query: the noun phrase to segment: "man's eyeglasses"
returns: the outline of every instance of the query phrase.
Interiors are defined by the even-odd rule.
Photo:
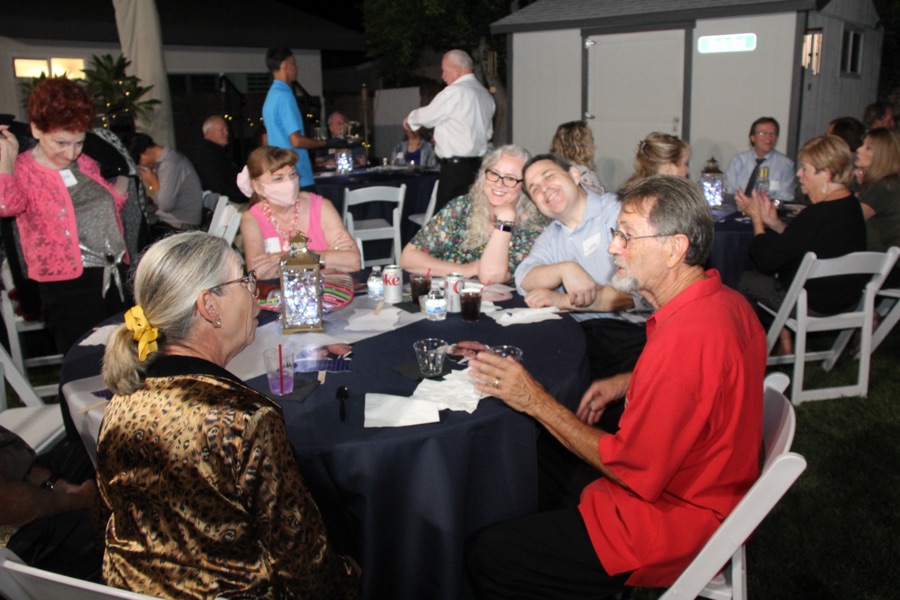
[[[760,137],[777,137],[778,133],[774,131],[758,131],[754,133],[754,135]]]
[[[488,181],[494,182],[501,181],[504,186],[510,188],[514,188],[524,180],[509,176],[504,176],[489,168],[485,170],[485,175]]]
[[[630,236],[619,230],[612,228],[609,229],[611,240],[619,242],[623,248],[627,248],[629,240],[649,238],[668,237],[675,234],[659,234],[636,236]]]
[[[218,285],[209,290],[215,290],[231,284],[242,283],[255,298],[258,290],[257,285],[257,279],[255,270],[251,270],[246,276],[239,279],[232,280]]]

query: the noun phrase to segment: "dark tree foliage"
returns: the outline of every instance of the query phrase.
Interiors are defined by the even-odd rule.
[[[477,53],[484,43],[487,48],[497,51],[501,58],[505,56],[507,36],[490,36],[491,23],[511,13],[513,4],[524,7],[528,2],[513,3],[508,0],[366,0],[363,5],[364,28],[371,56],[379,58],[380,74],[397,85],[418,83],[415,73],[420,66],[424,50],[444,51],[454,48],[465,49],[478,61]]]
[[[884,30],[883,45],[881,56],[881,68],[878,93],[880,98],[896,98],[900,87],[900,0],[874,0],[874,4],[881,20],[881,24]]]

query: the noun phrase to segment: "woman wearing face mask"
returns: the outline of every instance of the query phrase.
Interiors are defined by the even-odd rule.
[[[290,239],[300,232],[309,239],[306,247],[319,254],[326,267],[348,272],[360,270],[360,254],[355,241],[344,226],[341,217],[329,200],[312,193],[300,191],[296,167],[297,155],[293,150],[264,146],[253,151],[248,158],[246,169],[238,176],[238,184],[248,193],[252,187],[251,208],[243,215],[240,228],[244,243],[244,250],[248,269],[255,270],[259,279],[269,279],[277,277],[278,263],[283,253],[289,250]]]

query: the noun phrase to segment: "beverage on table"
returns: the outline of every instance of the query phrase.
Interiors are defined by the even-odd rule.
[[[384,284],[382,271],[380,266],[374,266],[372,272],[367,281],[367,291],[368,295],[372,300],[381,301],[383,297]]]
[[[481,290],[473,289],[463,289],[460,295],[460,304],[462,320],[470,323],[477,322],[479,318],[481,305],[482,295]]]
[[[387,265],[384,270],[383,283],[384,283],[383,294],[383,301],[388,304],[396,304],[402,302],[403,289],[402,274],[401,269],[396,265]]]
[[[447,311],[447,304],[443,289],[439,287],[434,287],[427,295],[425,299],[425,311],[428,320],[435,321],[442,321],[446,319]]]
[[[416,306],[420,306],[420,297],[427,295],[431,289],[432,282],[431,277],[425,274],[412,274],[410,277],[410,290],[412,303]]]

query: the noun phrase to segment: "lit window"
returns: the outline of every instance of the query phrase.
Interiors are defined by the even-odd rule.
[[[43,72],[45,76],[50,73],[49,62],[43,59],[17,59],[14,59],[14,68],[16,78],[33,78],[40,77]]]
[[[843,32],[843,40],[841,54],[841,74],[859,75],[861,70],[861,57],[862,35],[859,31],[847,29]]]
[[[84,79],[84,59],[80,58],[50,58],[52,76],[58,77],[64,75],[70,79]]]
[[[818,75],[821,70],[821,58],[823,38],[822,30],[817,29],[815,30],[810,30],[805,34],[803,47],[802,64],[803,68],[811,70],[814,75]]]
[[[757,45],[757,36],[753,33],[740,33],[738,34],[733,34],[706,36],[700,37],[698,41],[698,52],[702,54],[744,52],[751,52],[755,50]]]

